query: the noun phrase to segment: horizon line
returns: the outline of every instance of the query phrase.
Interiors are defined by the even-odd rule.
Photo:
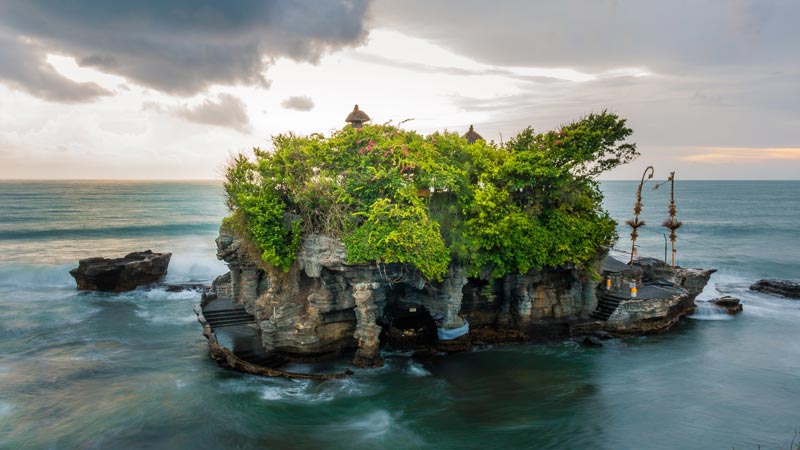
[[[0,178],[0,182],[213,182],[224,181],[224,178]],[[719,179],[713,178],[705,179],[683,178],[679,181],[800,181],[800,178],[792,179],[771,179],[751,178],[729,179]],[[598,179],[595,181],[640,181],[640,179]],[[655,178],[657,181],[662,179]]]

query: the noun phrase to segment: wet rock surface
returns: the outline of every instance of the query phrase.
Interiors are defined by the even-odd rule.
[[[752,290],[764,293],[781,296],[794,299],[800,299],[800,282],[797,282],[785,280],[762,279],[750,286],[750,290]]]
[[[593,336],[586,336],[581,342],[583,346],[590,347],[602,347],[603,345],[600,339],[600,338]]]
[[[739,299],[734,297],[728,296],[725,296],[708,301],[717,306],[725,309],[728,314],[735,314],[743,311],[743,307]]]
[[[611,288],[598,290],[603,303],[613,300],[612,313],[608,315],[604,328],[608,331],[625,334],[643,334],[664,331],[676,324],[681,318],[694,312],[695,308],[694,300],[703,290],[712,275],[717,270],[673,267],[656,258],[641,258],[634,261],[633,266],[622,265],[617,262],[603,261],[604,277],[611,280]],[[637,295],[632,297],[630,287],[631,283],[637,287]]]
[[[80,290],[115,292],[123,292],[133,290],[140,286],[144,286],[161,281],[167,272],[171,253],[155,253],[150,250],[139,252],[133,252],[121,258],[108,258],[96,257],[79,260],[79,266],[68,273],[76,280],[79,291]]]
[[[396,312],[425,311],[432,324],[434,316],[440,318],[438,326],[445,330],[457,329],[469,322],[470,332],[460,338],[433,342],[407,348],[411,351],[435,348],[441,351],[462,351],[470,348],[474,339],[490,342],[526,339],[541,334],[541,330],[553,331],[561,337],[569,336],[567,323],[585,317],[596,307],[595,282],[581,277],[574,267],[551,268],[491,281],[467,276],[465,267],[452,265],[442,281],[425,280],[415,270],[396,264],[347,264],[345,247],[340,240],[320,235],[307,236],[301,245],[295,264],[287,271],[264,266],[246,242],[223,228],[217,240],[217,256],[229,265],[230,296],[234,304],[243,306],[256,320],[265,349],[298,358],[322,358],[331,354],[354,353],[354,364],[364,367],[381,366],[380,348],[387,344],[381,339],[390,332],[419,334],[420,330],[390,329],[392,323],[397,324]],[[426,341],[408,337],[407,342]]]
[[[225,295],[253,316],[265,351],[285,356],[294,361],[315,361],[338,355],[351,355],[354,366],[377,367],[383,364],[380,354],[383,347],[414,352],[453,352],[470,350],[475,342],[554,341],[574,336],[591,337],[584,345],[594,345],[614,334],[639,334],[665,330],[694,310],[694,299],[702,290],[714,270],[674,268],[656,260],[646,260],[643,267],[618,264],[609,273],[610,290],[604,290],[584,270],[570,266],[554,267],[491,279],[487,276],[469,277],[466,268],[452,263],[442,281],[425,280],[415,269],[397,264],[348,264],[344,244],[338,239],[320,235],[307,236],[301,244],[295,264],[285,271],[265,265],[249,243],[223,228],[217,240],[218,258],[227,262],[230,272],[215,282],[215,286],[228,286]],[[602,320],[594,316],[599,307],[598,296],[613,291],[620,299]],[[637,298],[630,298],[628,288],[629,278],[643,285]],[[451,339],[446,332],[465,327],[469,323],[468,334]],[[600,270],[599,258],[595,269]]]

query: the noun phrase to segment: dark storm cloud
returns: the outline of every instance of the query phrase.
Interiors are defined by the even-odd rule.
[[[287,109],[291,109],[299,111],[311,111],[315,106],[313,101],[310,97],[306,96],[293,96],[288,98],[281,102],[281,106]]]
[[[232,95],[223,93],[218,95],[216,101],[208,100],[198,105],[193,107],[186,105],[168,110],[176,115],[192,122],[209,125],[231,128],[241,132],[248,132],[250,128],[249,119],[245,105],[239,98]]]
[[[132,2],[117,2],[102,0],[7,0],[0,3],[0,29],[37,42],[47,51],[74,56],[80,64],[123,76],[149,87],[169,93],[194,94],[213,84],[268,84],[263,73],[270,60],[279,57],[315,62],[324,52],[361,43],[366,38],[365,19],[369,0],[248,0],[232,1],[204,0],[155,0]],[[41,59],[41,53],[26,53],[25,60]]]
[[[102,96],[112,94],[95,83],[83,83],[75,82],[61,75],[49,64],[45,60],[45,53],[38,47],[15,38],[5,37],[0,33],[0,81],[25,91],[37,97],[52,101],[68,103],[90,101]]]
[[[800,41],[800,28],[796,24],[800,14],[800,2],[789,0],[716,0],[700,2],[689,0],[583,0],[540,2],[516,0],[488,4],[475,0],[446,0],[434,2],[419,0],[400,2],[384,0],[375,5],[376,25],[389,27],[424,38],[485,63],[510,66],[566,67],[596,69],[625,66],[646,66],[659,70],[678,66],[783,63],[797,67],[796,43]]]

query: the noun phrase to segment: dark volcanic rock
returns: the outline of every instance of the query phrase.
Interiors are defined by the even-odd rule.
[[[169,283],[165,285],[166,292],[171,292],[194,291],[202,291],[209,288],[211,286],[203,283],[183,283],[173,284]]]
[[[750,286],[750,290],[758,291],[764,293],[782,296],[787,298],[800,299],[800,282],[795,282],[784,280],[774,280],[762,279]]]
[[[122,258],[116,258],[110,259],[98,257],[79,260],[78,267],[69,272],[76,280],[79,290],[85,290],[115,292],[122,292],[132,290],[139,286],[159,282],[166,274],[172,253],[155,253],[150,250],[131,253]]]
[[[582,341],[582,345],[589,347],[602,347],[603,345],[599,338],[594,336],[586,336]]]
[[[729,296],[725,296],[711,300],[709,302],[725,309],[728,314],[735,314],[743,311],[743,307],[740,302],[740,299]]]

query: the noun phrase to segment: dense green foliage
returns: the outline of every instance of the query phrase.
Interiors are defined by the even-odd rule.
[[[451,260],[468,266],[471,275],[488,274],[496,278],[509,273],[525,273],[531,269],[568,264],[583,265],[596,257],[600,249],[615,240],[615,224],[601,208],[602,196],[594,177],[637,156],[635,145],[623,142],[632,132],[618,116],[606,112],[591,115],[554,131],[536,133],[529,127],[503,145],[480,141],[470,144],[458,134],[446,132],[425,136],[388,125],[369,125],[359,129],[347,127],[327,137],[317,133],[309,136],[283,135],[275,136],[273,151],[254,149],[254,160],[240,155],[229,164],[225,187],[232,216],[226,219],[231,227],[247,236],[257,247],[266,263],[286,270],[292,265],[303,234],[322,233],[341,238],[346,245],[349,263],[402,263],[418,270],[428,279],[442,279]]]

